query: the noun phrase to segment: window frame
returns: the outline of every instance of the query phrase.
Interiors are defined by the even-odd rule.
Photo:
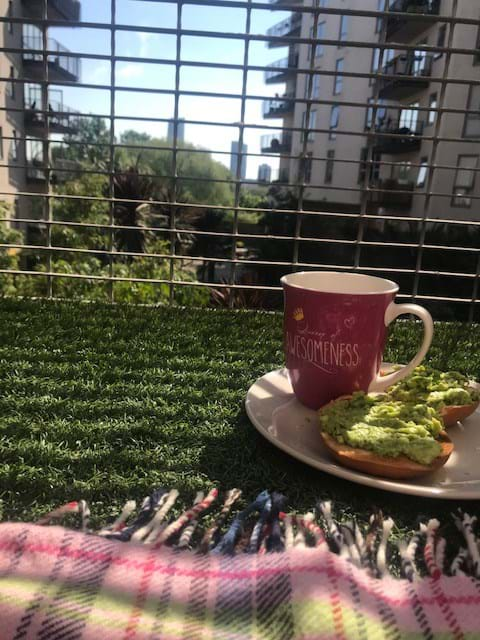
[[[427,126],[434,125],[436,121],[438,114],[437,110],[438,106],[438,92],[435,92],[429,95],[429,106],[427,118]],[[434,111],[432,111],[432,108],[436,110]]]
[[[333,180],[334,167],[335,161],[335,148],[327,150],[325,167],[324,182],[326,184],[332,184]]]
[[[10,153],[10,157],[9,159],[13,162],[18,162],[18,144],[17,133],[15,129],[13,129],[12,132],[11,149]]]
[[[317,32],[315,38],[316,40],[323,39],[324,35],[326,22],[322,21],[317,23]],[[324,55],[324,44],[315,44],[314,55],[314,60]],[[311,32],[313,39],[313,26]]]
[[[375,31],[375,33],[380,33],[382,29],[383,21],[383,16],[380,16],[376,18]],[[384,12],[385,10],[385,0],[378,0],[377,3],[377,11],[380,12]]]
[[[9,77],[8,88],[8,95],[11,100],[15,100],[15,67],[12,65],[10,65]]]
[[[340,43],[347,42],[348,36],[348,20],[349,16],[346,14],[340,14],[340,22],[339,26],[338,39],[341,42],[338,44],[338,48],[342,48],[344,45]]]
[[[445,47],[445,45],[447,34],[447,24],[445,23],[440,25],[437,34],[436,47]],[[443,55],[443,52],[435,52],[434,56],[434,60],[440,59]]]
[[[472,204],[472,199],[468,197],[475,189],[476,173],[478,173],[474,170],[478,168],[479,155],[471,154],[459,154],[457,158],[457,167],[455,173],[453,185],[453,191],[451,201],[451,206],[457,208],[471,208]],[[472,185],[469,187],[457,187],[456,183],[459,171],[472,171]],[[460,167],[460,158],[476,158],[475,166],[471,168],[464,167]],[[467,203],[462,204],[456,200],[458,199],[463,199],[470,201]],[[465,191],[465,193],[461,194],[456,189],[461,189]]]
[[[311,108],[309,116],[309,124],[307,128],[306,122],[306,118],[307,110],[304,111],[302,115],[302,134],[303,132],[302,138],[305,138],[305,134],[307,134],[306,139],[307,144],[315,140],[315,132],[310,129],[315,129],[316,122],[316,118],[317,110]],[[308,134],[306,133],[308,129]]]
[[[467,110],[471,113],[465,113],[463,128],[462,137],[473,140],[480,139],[480,85],[470,84],[469,89],[467,101]],[[471,120],[479,120],[479,133],[476,135],[467,135],[468,121]],[[476,88],[479,92],[478,101],[479,105],[479,109],[475,110],[471,109],[472,97]],[[477,115],[473,114],[477,113]]]
[[[428,173],[428,166],[429,160],[428,156],[423,156],[420,160],[417,177],[415,181],[415,185],[417,189],[421,189],[425,187],[427,179]],[[425,173],[421,182],[419,182],[420,176],[423,168],[425,169]]]
[[[9,18],[13,17],[13,1],[9,0],[8,4],[7,15]],[[10,35],[13,35],[14,31],[14,26],[13,22],[8,22],[7,30]]]
[[[329,128],[329,140],[335,140],[337,136],[336,132],[338,128],[339,124],[340,111],[340,107],[337,103],[337,105],[332,105],[330,113]],[[334,118],[334,114],[336,114],[336,118]],[[331,123],[335,120],[335,124]]]
[[[343,89],[343,79],[344,79],[343,75],[344,71],[344,58],[340,58],[336,60],[335,67],[335,71],[333,91],[333,95],[338,95],[342,93]],[[341,67],[339,70],[339,63]]]

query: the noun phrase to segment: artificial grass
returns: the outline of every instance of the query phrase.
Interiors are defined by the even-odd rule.
[[[418,517],[443,516],[457,506],[451,502],[405,496],[371,489],[326,475],[290,458],[262,438],[248,421],[243,403],[247,389],[262,374],[283,365],[281,314],[51,302],[2,300],[0,304],[0,490],[3,518],[30,520],[65,501],[84,498],[90,503],[97,524],[107,521],[128,498],[141,499],[156,486],[177,487],[187,505],[197,491],[217,486],[220,490],[239,486],[248,500],[264,488],[280,490],[288,496],[290,508],[300,511],[311,510],[318,498],[331,498],[342,516],[365,519],[375,506],[394,518],[399,528],[412,529]],[[480,325],[438,324],[428,361],[441,368],[455,368],[476,377],[480,376]],[[386,353],[387,361],[403,362],[413,355],[419,342],[421,329],[415,322],[396,322],[390,336]],[[478,503],[465,503],[475,513]]]

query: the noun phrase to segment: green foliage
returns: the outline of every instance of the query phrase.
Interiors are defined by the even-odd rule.
[[[19,250],[15,248],[0,248],[0,269],[5,270],[18,270],[20,265],[19,254]],[[0,244],[22,244],[23,240],[22,232],[9,228],[3,221],[0,225]],[[0,273],[0,296],[8,296],[15,295],[16,291],[16,277],[8,274]],[[9,204],[0,200],[0,218],[7,218],[11,216],[11,208]]]
[[[192,144],[184,142],[178,145],[176,165],[178,178],[177,182],[176,201],[183,203],[201,203],[221,205],[233,205],[233,190],[230,184],[211,181],[218,180],[228,180],[230,173],[224,165],[214,160],[208,152],[201,151]],[[116,166],[124,167],[135,166],[139,172],[159,177],[153,179],[155,184],[155,199],[170,202],[174,201],[174,188],[173,181],[168,176],[173,176],[173,151],[166,148],[171,144],[164,139],[153,138],[147,135],[133,131],[126,131],[120,135],[120,144],[126,144],[143,146],[143,149],[120,148],[116,156]]]
[[[67,144],[61,146],[53,147],[53,158],[59,157],[77,162],[84,167],[95,167],[102,170],[108,170],[110,163],[110,132],[104,119],[98,118],[81,117],[79,121],[79,129],[73,134],[64,135],[64,140]]]

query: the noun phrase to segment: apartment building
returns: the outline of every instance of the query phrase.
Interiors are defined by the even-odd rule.
[[[377,108],[375,129],[380,135],[371,141],[380,160],[389,164],[381,164],[378,171],[378,186],[384,189],[391,189],[398,192],[378,194],[379,203],[388,211],[395,209],[404,213],[434,218],[480,220],[479,201],[474,199],[480,195],[480,182],[476,169],[480,168],[478,140],[480,136],[480,58],[474,50],[478,45],[478,28],[473,25],[457,23],[452,30],[450,23],[442,21],[442,16],[452,16],[453,0],[396,0],[390,3],[391,16],[386,19],[382,32],[385,43],[396,43],[395,49],[386,49],[380,66],[383,77],[376,82],[374,94],[385,105]],[[456,17],[460,19],[478,19],[479,10],[475,3],[461,2],[457,4]],[[470,49],[472,53],[468,55],[425,51],[419,47],[443,47],[451,44],[452,48]],[[416,11],[422,11],[428,20],[416,20]],[[451,80],[460,79],[462,83],[449,82],[444,85],[438,81],[443,78]],[[411,48],[403,52],[399,47],[403,42]],[[381,54],[376,53],[373,64],[374,68]],[[394,16],[397,11],[410,16]],[[444,113],[435,111],[442,104]],[[437,144],[428,138],[439,138]],[[450,112],[453,108],[461,113]],[[471,110],[466,115],[462,110]]]
[[[334,45],[301,43],[289,47],[289,64],[285,69],[280,60],[266,72],[265,82],[285,83],[285,93],[280,100],[271,100],[269,109],[264,108],[264,117],[283,117],[284,132],[277,149],[261,144],[263,151],[287,153],[292,157],[280,156],[280,171],[286,183],[302,184],[302,197],[304,204],[319,207],[325,210],[359,211],[362,194],[359,187],[359,162],[366,144],[365,129],[365,105],[373,93],[368,77],[355,77],[355,74],[369,74],[371,70],[370,49],[349,46],[349,41],[364,42],[372,46],[378,41],[378,20],[372,17],[359,17],[319,12],[316,20],[314,13],[292,13],[290,24],[297,27],[284,35],[339,41]],[[344,9],[346,5],[344,0],[321,0],[319,8]],[[361,9],[377,11],[377,0],[365,0]],[[288,132],[288,128],[309,130],[306,136],[300,131]]]
[[[55,83],[79,81],[80,75],[80,60],[69,55],[69,50],[49,35],[48,27],[43,30],[35,20],[43,18],[44,4],[36,0],[0,0],[1,15],[12,18],[22,18],[27,23],[3,22],[0,36],[0,73],[3,78],[11,78],[10,82],[4,82],[4,90],[0,95],[0,199],[15,205],[19,217],[27,217],[33,214],[34,200],[17,196],[18,192],[45,193],[48,189],[48,177],[52,183],[66,178],[68,174],[59,166],[48,175],[45,169],[46,159],[51,156],[49,142],[67,133],[72,133],[78,128],[78,117],[76,112],[63,102],[63,94],[60,87],[55,87]],[[48,0],[48,20],[62,21],[65,27],[80,20],[80,2],[76,0]],[[53,53],[45,59],[43,53],[44,48]],[[15,82],[17,78],[28,82]],[[48,75],[48,83],[44,82]]]
[[[480,167],[478,145],[480,134],[480,55],[474,51],[479,42],[478,27],[457,23],[450,39],[450,23],[442,21],[442,16],[452,16],[453,0],[364,0],[360,9],[370,11],[389,10],[386,19],[318,12],[317,20],[313,12],[293,13],[291,19],[275,26],[269,34],[335,40],[337,44],[290,44],[288,59],[276,61],[266,73],[265,82],[281,84],[285,87],[283,94],[264,105],[264,118],[283,117],[284,134],[262,138],[262,151],[280,153],[280,171],[284,182],[303,185],[295,191],[302,196],[304,207],[332,211],[357,212],[364,206],[370,212],[452,219],[480,220],[476,198],[480,193],[480,183],[475,169]],[[320,0],[318,7],[333,9],[359,9],[358,4],[344,0]],[[478,7],[468,2],[459,2],[456,17],[478,19]],[[471,55],[428,51],[428,47],[445,47],[451,42],[453,48],[472,49]],[[443,83],[432,79],[462,79],[463,84]],[[471,110],[470,114],[450,113],[448,109]],[[308,128],[306,135],[288,128]],[[376,73],[380,75],[378,79],[360,76]],[[365,201],[361,189],[371,189]],[[445,110],[442,114],[436,111],[441,103]]]

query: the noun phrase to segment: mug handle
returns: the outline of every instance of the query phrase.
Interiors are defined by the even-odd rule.
[[[401,314],[414,314],[422,320],[424,327],[424,333],[422,345],[416,355],[406,366],[395,372],[384,376],[378,374],[368,388],[368,392],[382,392],[388,387],[399,381],[409,375],[423,360],[431,344],[433,335],[433,321],[429,312],[424,308],[418,305],[412,304],[396,304],[392,301],[386,309],[384,320],[386,327]]]

